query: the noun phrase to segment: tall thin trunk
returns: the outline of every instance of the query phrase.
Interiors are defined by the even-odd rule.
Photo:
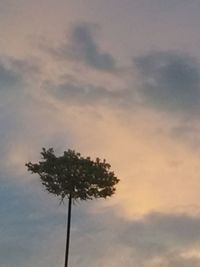
[[[71,195],[69,195],[68,206],[68,210],[67,225],[67,231],[66,244],[65,259],[65,263],[64,267],[68,267],[69,250],[70,234],[71,217],[71,211],[72,203],[72,199]]]

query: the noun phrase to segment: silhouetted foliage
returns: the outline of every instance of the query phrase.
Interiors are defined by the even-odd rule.
[[[110,171],[110,164],[107,163],[105,159],[101,161],[98,157],[94,161],[87,157],[86,158],[82,157],[80,153],[77,153],[73,150],[68,150],[64,152],[63,156],[57,157],[55,156],[53,148],[47,150],[43,148],[41,153],[42,157],[42,161],[39,161],[39,163],[27,163],[28,171],[39,174],[43,184],[48,192],[61,197],[61,200],[71,195],[72,199],[77,200],[86,200],[96,198],[105,198],[111,196],[115,191],[115,186],[119,181],[112,171]]]
[[[53,148],[47,150],[43,147],[41,154],[43,159],[37,163],[28,162],[26,165],[28,170],[39,175],[46,190],[50,193],[60,197],[62,203],[66,196],[69,199],[68,204],[67,236],[66,242],[65,263],[65,267],[69,266],[68,265],[69,244],[70,236],[71,210],[72,200],[86,200],[96,198],[106,198],[112,196],[115,191],[115,186],[119,181],[115,175],[114,172],[110,171],[111,166],[104,160],[97,158],[93,161],[89,157],[83,158],[80,153],[77,153],[73,150],[64,151],[63,155],[59,157],[55,156]]]

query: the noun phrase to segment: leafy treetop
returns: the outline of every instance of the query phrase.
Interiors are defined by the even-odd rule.
[[[101,161],[98,157],[94,161],[89,157],[83,158],[80,153],[76,153],[74,150],[70,150],[64,151],[63,155],[59,157],[55,156],[53,148],[47,149],[43,148],[41,154],[43,159],[38,163],[34,163],[28,162],[26,165],[29,171],[36,173],[40,176],[42,183],[48,192],[58,196],[62,199],[63,201],[65,197],[70,197],[76,200],[86,200],[96,198],[105,198],[110,196],[114,194],[115,190],[115,186],[119,181],[115,175],[114,172],[110,171],[110,164],[107,163],[105,159]]]

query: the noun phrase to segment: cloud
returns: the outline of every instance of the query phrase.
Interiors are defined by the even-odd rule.
[[[167,255],[160,263],[162,264],[156,265],[154,266],[158,267],[156,266],[161,267],[161,266],[166,267],[198,267],[200,264],[200,259],[198,258],[192,257],[194,258],[185,258],[181,256],[173,255]]]
[[[125,226],[125,232],[122,232],[122,235],[126,237],[126,242],[128,242],[131,246],[137,243],[137,239],[139,244],[144,246],[144,248],[149,245],[153,242],[154,244],[161,245],[161,248],[166,247],[169,251],[172,247],[175,251],[175,249],[183,249],[194,245],[199,243],[200,236],[198,233],[198,229],[200,225],[200,218],[197,216],[190,216],[186,214],[177,213],[173,214],[168,213],[149,213],[142,218],[137,221],[130,221],[129,226]],[[148,251],[152,251],[150,247]],[[133,232],[133,235],[129,234]],[[152,252],[156,254],[156,251]]]
[[[19,89],[23,86],[21,85],[29,81],[30,77],[32,77],[40,72],[38,67],[35,63],[25,59],[19,59],[11,57],[1,57],[0,60],[0,91],[7,90],[13,88]]]
[[[132,110],[145,110],[150,108],[160,112],[164,112],[167,114],[175,114],[179,116],[185,117],[193,115],[195,119],[200,112],[200,65],[198,61],[186,54],[175,51],[167,51],[163,52],[152,52],[138,57],[133,60],[136,68],[136,72],[140,75],[135,79],[131,89],[130,80],[130,69],[127,68],[126,75],[121,75],[118,80],[114,80],[113,84],[119,81],[121,87],[116,90],[111,85],[108,90],[107,85],[99,86],[97,84],[87,83],[86,81],[82,81],[73,74],[73,81],[69,80],[61,81],[56,84],[49,82],[49,90],[58,98],[74,104],[82,104],[93,105],[98,103],[110,105],[110,108],[117,107],[122,111],[128,111],[129,115]]]
[[[20,59],[11,57],[7,57],[6,59],[11,68],[14,70],[23,77],[32,76],[39,74],[40,74],[40,67],[34,58],[28,59],[30,58]]]
[[[17,72],[12,69],[10,69],[4,65],[5,64],[0,63],[0,90],[5,90],[13,87],[19,84],[21,80],[21,76],[17,74]]]
[[[103,52],[95,40],[92,31],[92,26],[87,24],[81,24],[74,27],[71,32],[69,43],[65,43],[60,47],[54,50],[51,49],[51,52],[58,57],[63,60],[67,59],[67,60],[71,59],[76,61],[81,62],[88,66],[97,70],[104,71],[108,72],[116,70],[116,62],[112,55],[107,52]]]
[[[158,267],[162,266],[167,267],[198,266],[200,259],[190,252],[194,250],[199,251],[200,247],[200,236],[199,232],[200,224],[200,217],[187,215],[182,213],[149,213],[139,218],[133,218],[128,220],[120,216],[116,215],[116,210],[112,208],[100,208],[97,202],[89,202],[73,206],[72,213],[72,219],[70,257],[70,263],[73,267],[80,263],[84,267],[90,265],[98,267],[101,266],[113,266],[120,267],[123,263],[128,267],[133,265],[142,266]],[[60,206],[58,208],[57,201],[39,190],[38,185],[28,187],[16,186],[10,183],[2,183],[1,194],[0,199],[8,204],[0,206],[0,211],[2,219],[0,228],[1,232],[0,253],[1,258],[6,267],[14,263],[17,266],[32,266],[33,263],[38,266],[55,266],[56,262],[62,264],[64,257],[66,225],[65,226],[66,207]],[[10,258],[4,248],[12,252],[13,257]],[[10,212],[7,214],[8,208]]]
[[[106,87],[98,86],[91,84],[75,82],[65,81],[57,84],[51,84],[51,82],[46,84],[46,90],[50,92],[58,99],[62,101],[71,105],[80,105],[78,106],[86,105],[92,107],[98,105],[106,105],[109,107],[115,107],[124,106],[124,107],[128,106],[131,98],[132,98],[130,90],[108,90]]]
[[[183,115],[199,113],[200,101],[200,65],[196,60],[187,55],[173,51],[169,52],[153,52],[137,58],[134,61],[139,72],[141,81],[141,87],[139,91],[140,94],[144,99],[146,103],[161,111],[178,113]]]
[[[185,214],[178,214],[150,213],[138,219],[134,219],[127,221],[115,216],[111,211],[110,215],[108,210],[94,216],[87,216],[81,213],[81,220],[74,220],[74,230],[72,233],[72,239],[71,260],[74,265],[81,262],[83,267],[88,265],[99,266],[113,264],[110,266],[121,266],[121,264],[125,264],[130,267],[134,263],[140,266],[150,266],[154,267],[161,266],[171,266],[175,267],[184,266],[195,266],[200,263],[200,259],[194,256],[190,257],[183,256],[195,248],[199,249],[200,244],[199,239],[198,230],[200,226],[200,218],[189,216]],[[75,212],[75,219],[77,215]],[[77,221],[79,221],[77,226]]]

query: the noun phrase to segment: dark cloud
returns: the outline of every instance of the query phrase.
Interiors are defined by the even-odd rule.
[[[74,219],[75,226],[76,231],[73,232],[72,256],[71,258],[73,263],[82,262],[82,266],[92,265],[99,266],[106,264],[109,258],[113,260],[115,266],[121,266],[120,263],[126,264],[126,266],[132,266],[132,262],[140,266],[155,266],[149,264],[156,259],[160,259],[162,264],[157,266],[175,267],[186,266],[196,267],[200,262],[199,258],[191,257],[185,257],[183,254],[200,246],[200,236],[199,232],[200,222],[200,217],[196,217],[183,214],[175,214],[151,213],[139,219],[135,219],[127,221],[113,214],[105,213],[90,217],[85,210],[83,214],[80,210],[77,212],[81,213],[80,220],[77,219],[77,215],[75,210]],[[83,256],[87,254],[87,257]]]
[[[35,75],[40,74],[40,68],[38,64],[38,62],[36,62],[36,59],[19,59],[10,57],[10,58],[7,59],[12,69],[23,76],[28,75],[26,76],[30,76],[28,77]]]
[[[18,59],[10,57],[5,57],[7,58],[0,58],[0,90],[6,90],[14,87],[19,89],[21,87],[22,83],[27,81],[28,83],[28,79],[34,75],[39,73],[39,67],[37,67],[35,63],[29,62],[28,60]]]
[[[128,238],[125,240],[133,246],[136,240],[140,240],[140,242],[144,239],[147,246],[149,239],[150,243],[155,242],[156,245],[161,244],[162,246],[170,248],[170,246],[176,247],[185,247],[199,243],[200,235],[198,231],[200,224],[200,217],[194,217],[184,214],[168,214],[156,213],[152,213],[145,216],[142,220],[134,221],[128,226],[124,234]],[[133,234],[132,236],[130,235],[131,231]]]
[[[108,53],[101,50],[92,33],[91,29],[91,25],[86,24],[82,24],[76,26],[72,29],[69,42],[64,44],[59,48],[51,51],[55,55],[56,55],[61,59],[71,59],[82,62],[86,65],[92,68],[102,71],[114,71],[116,68],[116,64],[115,60],[112,55]]]
[[[153,261],[159,259],[162,264],[154,266],[175,267],[196,267],[200,263],[198,258],[185,256],[183,255],[200,246],[200,217],[196,217],[184,214],[175,214],[151,213],[141,218],[128,220],[117,216],[112,209],[108,208],[95,213],[96,205],[90,202],[80,204],[73,206],[70,258],[71,265],[92,266],[106,266],[110,261],[114,266],[119,267],[123,264],[132,267],[134,262],[138,266],[150,266]],[[1,258],[3,263],[9,265],[16,261],[16,266],[20,266],[26,264],[28,260],[43,260],[43,266],[53,257],[63,260],[66,228],[65,221],[65,213],[66,207],[58,207],[56,200],[51,198],[38,189],[38,183],[34,190],[34,195],[31,190],[24,187],[7,184],[3,183],[0,190],[2,202],[8,204],[0,206],[0,213],[2,220],[0,227],[1,233],[0,252]],[[5,248],[12,252],[13,257],[8,257]],[[55,259],[52,258],[52,262],[47,266],[55,266]],[[59,240],[59,249],[56,249],[56,240]],[[55,253],[47,253],[53,249]],[[9,208],[9,214],[6,212]],[[57,228],[61,229],[57,232]]]
[[[117,107],[123,110],[142,109],[148,107],[150,107],[160,111],[185,117],[193,115],[195,119],[200,112],[200,64],[196,60],[189,56],[182,53],[171,51],[173,52],[154,52],[135,58],[134,62],[139,74],[139,80],[134,84],[138,84],[133,88],[127,87],[120,90],[110,90],[105,87],[101,87],[96,85],[80,83],[75,78],[72,82],[67,80],[56,85],[51,83],[47,86],[60,99],[76,104],[85,104],[90,105],[98,103],[103,104],[107,104],[113,107]],[[124,76],[122,80],[128,78]]]
[[[4,64],[0,63],[0,90],[2,90],[10,88],[20,83],[21,79],[21,77],[17,72],[12,69],[7,68]]]
[[[81,84],[77,82],[69,82],[67,81],[59,84],[55,84],[47,83],[46,88],[55,96],[60,100],[64,101],[67,103],[74,105],[84,105],[91,106],[99,104],[103,105],[107,105],[113,107],[127,107],[130,103],[130,99],[132,99],[132,95],[131,91],[127,90],[108,90],[107,88],[93,85],[91,84]]]
[[[140,93],[147,103],[151,105],[160,110],[171,112],[177,112],[184,114],[199,113],[200,109],[200,68],[198,63],[192,58],[186,55],[180,53],[172,52],[153,52],[143,56],[139,57],[135,59],[135,63],[139,71],[142,85],[142,88],[140,88]]]

